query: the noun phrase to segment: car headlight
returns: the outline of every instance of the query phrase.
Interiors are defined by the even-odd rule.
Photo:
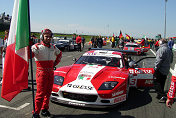
[[[64,77],[60,76],[56,76],[58,75],[54,76],[54,84],[56,84],[62,86],[63,85]]]
[[[100,86],[98,90],[111,90],[119,83],[114,81],[108,81],[110,82],[105,82]]]

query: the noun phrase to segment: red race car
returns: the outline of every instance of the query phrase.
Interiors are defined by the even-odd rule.
[[[120,103],[127,100],[129,92],[129,87],[144,87],[153,86],[153,75],[154,71],[153,68],[141,68],[137,67],[137,64],[133,61],[128,62],[126,56],[128,54],[136,51],[123,51],[122,49],[120,53],[118,50],[99,49],[96,50],[92,50],[88,51],[82,55],[79,59],[75,61],[75,63],[69,66],[60,67],[55,70],[54,75],[54,83],[52,92],[51,97],[51,101],[71,105],[85,107],[95,107],[100,108],[111,107]]]
[[[123,50],[126,50],[137,51],[137,55],[139,55],[143,54],[149,50],[150,49],[150,45],[147,47],[141,46],[141,45],[136,43],[132,43],[128,42],[129,43],[126,43]]]

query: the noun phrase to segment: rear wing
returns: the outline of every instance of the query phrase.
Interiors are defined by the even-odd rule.
[[[88,48],[89,52],[91,50],[99,50],[112,51],[120,52],[124,55],[136,55],[137,53],[137,51],[125,50],[109,49],[99,48]]]

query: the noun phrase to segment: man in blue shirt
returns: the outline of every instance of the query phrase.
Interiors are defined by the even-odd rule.
[[[172,50],[174,43],[174,41],[171,37],[168,42],[168,47]]]

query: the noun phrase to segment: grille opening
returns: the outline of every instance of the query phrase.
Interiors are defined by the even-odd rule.
[[[102,103],[110,103],[110,100],[101,100]]]
[[[97,95],[93,95],[81,94],[66,92],[62,92],[64,98],[68,98],[68,99],[81,101],[90,102],[95,102],[97,99]]]
[[[60,96],[58,94],[54,93],[52,93],[52,96]]]

